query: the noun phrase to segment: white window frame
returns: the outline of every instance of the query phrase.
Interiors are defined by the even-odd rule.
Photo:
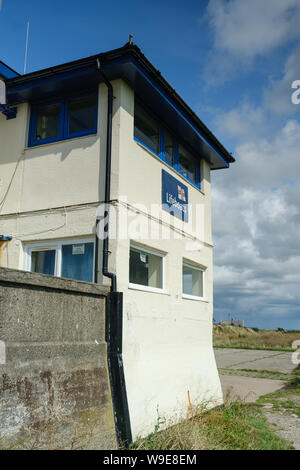
[[[93,243],[93,250],[95,255],[95,238],[91,238],[69,239],[50,241],[28,243],[24,244],[24,270],[31,272],[32,258],[31,253],[37,251],[55,250],[55,267],[53,275],[57,277],[61,277],[62,263],[62,245],[69,245],[87,243]],[[95,256],[93,258],[93,269],[92,282],[94,282],[95,260]]]
[[[134,244],[135,243],[130,243],[129,248],[129,257],[130,255],[130,249],[133,248],[143,252],[157,256],[161,258],[161,267],[162,273],[161,271],[162,281],[162,286],[161,288],[157,288],[149,286],[145,286],[140,284],[130,283],[129,281],[129,288],[138,290],[151,292],[156,293],[165,293],[165,287],[164,289],[165,281],[164,283],[165,261],[165,254],[162,253],[148,248],[144,248],[143,246]],[[129,263],[129,258],[128,261]]]
[[[205,300],[204,292],[205,284],[205,280],[204,282],[206,268],[194,265],[190,263],[183,260],[182,265],[182,298],[193,300],[197,300],[201,301]],[[185,266],[189,268],[197,270],[202,272],[202,291],[203,295],[201,296],[196,296],[188,294],[185,294],[183,291],[183,267]]]

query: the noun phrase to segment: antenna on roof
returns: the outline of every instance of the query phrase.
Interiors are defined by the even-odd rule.
[[[133,35],[131,34],[129,34],[129,44],[132,45],[133,43]]]
[[[24,74],[26,73],[27,59],[28,46],[29,30],[29,21],[27,21],[27,25],[26,40],[25,50],[24,65]]]

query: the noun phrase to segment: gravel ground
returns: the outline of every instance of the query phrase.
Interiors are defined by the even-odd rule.
[[[272,405],[268,406],[267,403],[264,408],[264,413],[266,417],[270,423],[275,424],[278,429],[274,431],[278,434],[278,435],[287,440],[290,441],[296,450],[300,450],[300,420],[298,416],[294,414],[288,414],[284,412],[278,411],[274,412],[268,411]]]

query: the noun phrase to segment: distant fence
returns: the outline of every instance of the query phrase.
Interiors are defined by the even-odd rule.
[[[108,290],[103,286],[62,279],[33,273],[0,268],[0,341],[1,349],[0,372],[0,448],[60,448],[109,449],[116,448],[115,430],[107,366],[107,356],[105,338],[105,298]]]

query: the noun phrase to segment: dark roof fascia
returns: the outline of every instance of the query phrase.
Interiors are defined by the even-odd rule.
[[[236,162],[234,158],[225,148],[218,140],[214,135],[206,126],[184,100],[178,94],[174,88],[172,88],[165,78],[162,75],[159,70],[157,70],[141,51],[137,46],[131,46],[135,48],[136,58],[140,60],[141,64],[142,65],[146,66],[147,70],[151,77],[161,84],[161,85],[167,92],[170,97],[175,101],[176,105],[180,108],[187,114],[189,118],[201,131],[204,135],[222,155],[230,163]]]
[[[6,80],[8,88],[25,83],[57,74],[64,72],[69,72],[86,67],[95,63],[96,59],[99,58],[104,68],[109,68],[109,63],[114,60],[119,58],[130,57],[134,58],[150,77],[153,80],[166,92],[172,101],[176,104],[201,132],[207,140],[222,156],[228,163],[232,163],[236,160],[233,157],[206,126],[195,113],[170,85],[160,72],[152,64],[141,51],[138,46],[126,43],[123,47],[106,52],[94,55],[81,59],[27,74]]]

